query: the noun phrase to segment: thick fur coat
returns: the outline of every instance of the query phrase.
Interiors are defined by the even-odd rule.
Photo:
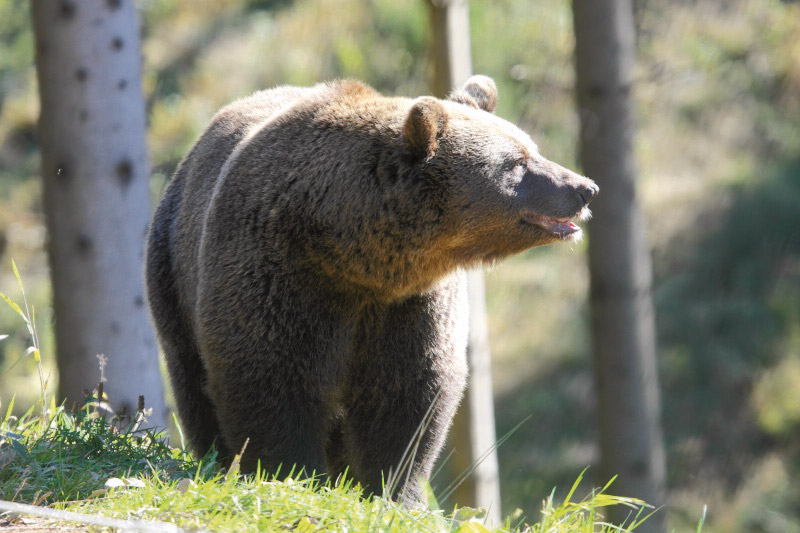
[[[284,87],[260,92],[223,108],[178,167],[156,211],[149,236],[146,267],[149,302],[167,364],[180,417],[195,452],[204,453],[213,445],[228,458],[250,440],[241,463],[245,469],[297,466],[335,476],[348,467],[350,475],[374,492],[397,466],[428,412],[430,416],[410,465],[409,483],[398,484],[394,493],[419,498],[418,479],[428,477],[466,383],[467,302],[463,269],[557,240],[575,238],[581,231],[570,220],[584,216],[597,188],[592,181],[544,159],[526,133],[492,114],[497,96],[493,80],[477,75],[448,100],[387,98],[358,82],[342,81],[305,88]]]

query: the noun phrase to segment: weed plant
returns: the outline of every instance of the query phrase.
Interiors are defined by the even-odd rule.
[[[163,437],[151,429],[120,428],[116,418],[107,421],[88,406],[77,413],[70,413],[51,404],[51,416],[45,421],[31,416],[32,410],[18,419],[10,415],[13,406],[9,405],[0,427],[0,499],[40,504],[78,500],[100,494],[104,489],[105,482],[112,477],[124,478],[145,477],[156,473],[167,479],[184,477],[201,467],[186,452],[169,447]]]

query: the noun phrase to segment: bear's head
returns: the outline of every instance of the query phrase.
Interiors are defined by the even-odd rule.
[[[444,190],[442,211],[445,224],[449,224],[448,238],[442,243],[452,254],[466,261],[489,261],[533,247],[561,240],[575,240],[581,237],[581,229],[572,221],[588,219],[590,212],[587,206],[600,189],[593,181],[546,159],[528,135],[512,124],[492,114],[498,98],[494,81],[485,76],[473,76],[446,100],[423,96],[413,101],[403,124],[403,139],[411,164],[417,166],[420,179],[439,184],[440,190]]]

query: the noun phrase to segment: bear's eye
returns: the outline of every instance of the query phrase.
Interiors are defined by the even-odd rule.
[[[513,187],[520,183],[527,172],[529,171],[527,163],[525,160],[519,160],[517,161],[512,161],[506,165],[506,170],[504,173],[504,180],[507,187]]]
[[[524,159],[508,159],[503,163],[502,168],[504,172],[513,172],[515,173],[521,170],[523,171],[527,169],[527,161]]]

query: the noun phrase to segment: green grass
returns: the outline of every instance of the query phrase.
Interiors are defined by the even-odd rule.
[[[188,454],[168,446],[162,438],[152,430],[140,430],[133,427],[121,428],[115,418],[108,422],[94,410],[88,407],[79,413],[71,414],[60,408],[51,407],[51,416],[45,420],[32,416],[32,410],[19,419],[9,415],[13,406],[9,404],[0,429],[0,499],[39,504],[79,500],[103,493],[105,481],[112,477],[150,476],[154,471],[166,479],[174,479],[192,474],[200,467]]]

